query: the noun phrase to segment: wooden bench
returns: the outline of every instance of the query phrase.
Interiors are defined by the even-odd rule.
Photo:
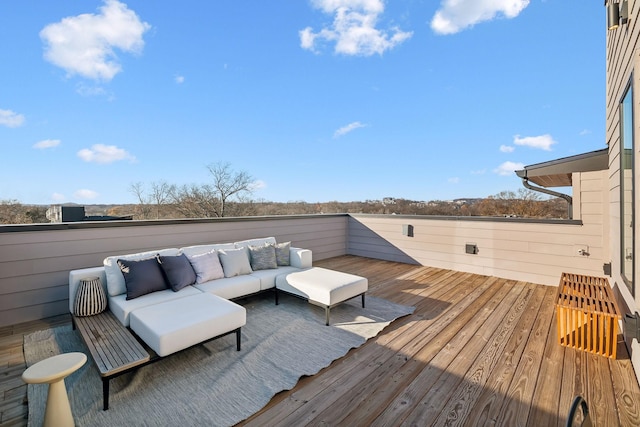
[[[73,316],[73,326],[78,329],[84,342],[87,346],[102,378],[103,386],[103,409],[107,410],[109,406],[109,380],[152,362],[150,355],[128,329],[121,324],[109,310],[96,315],[83,317]]]
[[[565,346],[586,351],[616,359],[618,329],[618,322],[621,317],[620,312],[607,279],[598,277],[566,273],[562,273],[557,292],[556,302],[559,344]]]

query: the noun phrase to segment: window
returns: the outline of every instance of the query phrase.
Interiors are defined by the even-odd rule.
[[[634,190],[633,186],[634,178],[634,146],[633,123],[633,105],[632,86],[627,89],[620,106],[620,140],[621,153],[620,157],[621,161],[620,173],[621,179],[620,186],[621,190],[621,271],[622,277],[632,293],[635,293],[634,288],[634,254],[635,250],[634,231],[634,213],[635,209],[634,202]]]

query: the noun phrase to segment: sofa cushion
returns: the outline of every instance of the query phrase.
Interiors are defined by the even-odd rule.
[[[255,277],[260,280],[260,290],[273,289],[275,286],[277,276],[284,274],[300,271],[300,269],[294,267],[288,266],[283,266],[276,269],[271,269],[255,271],[249,275]]]
[[[181,254],[176,256],[159,256],[158,260],[167,282],[173,291],[176,292],[183,288],[196,282],[196,274],[190,262],[184,254]]]
[[[261,290],[261,283],[259,279],[252,274],[248,275],[245,275],[219,279],[199,284],[193,286],[200,291],[213,294],[226,299],[232,299],[242,297],[256,293]],[[274,270],[262,270],[266,272]]]
[[[267,238],[262,238],[252,239],[236,242],[234,244],[236,248],[238,248],[242,247],[246,248],[249,246],[258,246],[266,244],[275,244],[277,240],[273,237],[265,237]]]
[[[212,338],[240,328],[246,324],[246,308],[227,300],[208,294],[181,298],[174,301],[148,306],[135,311],[131,315],[130,328],[161,357],[174,353]]]
[[[278,266],[290,266],[290,248],[291,242],[285,242],[283,243],[277,243],[274,245],[276,257],[276,262]]]
[[[126,299],[129,300],[157,291],[163,290],[167,288],[166,282],[156,257],[142,260],[128,260],[118,259],[117,262],[123,274],[127,291]]]
[[[208,244],[189,246],[180,248],[180,252],[188,256],[203,254],[208,252],[221,250],[222,249],[234,249],[237,247],[232,243],[219,243],[217,244]]]
[[[248,274],[252,272],[247,251],[244,247],[239,249],[227,249],[218,251],[220,261],[222,265],[225,277],[232,277],[240,275]]]
[[[250,264],[253,271],[269,269],[277,269],[276,254],[275,247],[270,244],[265,244],[260,246],[254,246],[252,245],[248,246],[250,258]]]
[[[123,275],[117,262],[118,259],[133,260],[139,260],[154,257],[157,255],[165,255],[169,256],[178,254],[178,248],[169,248],[167,249],[130,254],[109,256],[103,262],[105,269],[106,283],[109,296],[114,296],[127,293],[125,281]]]
[[[192,266],[196,274],[196,283],[202,283],[224,277],[224,272],[219,259],[218,252],[214,250],[212,251],[194,255],[186,255]]]
[[[123,325],[128,327],[130,323],[129,317],[131,313],[137,309],[151,305],[173,300],[186,296],[203,294],[193,286],[188,286],[177,292],[174,292],[169,289],[145,295],[141,297],[131,300],[126,300],[126,294],[122,294],[114,297],[109,297],[109,308],[114,315]]]

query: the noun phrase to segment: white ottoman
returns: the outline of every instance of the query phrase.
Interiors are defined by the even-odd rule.
[[[138,309],[130,313],[130,328],[148,345],[159,355],[163,357],[205,341],[236,332],[237,350],[240,351],[240,328],[246,324],[246,311],[244,307],[209,293],[202,293],[197,295],[188,296]]]
[[[368,289],[368,280],[363,277],[318,267],[314,267],[306,270],[279,275],[276,279],[276,304],[278,304],[278,290],[283,291],[306,299],[311,303],[325,308],[326,318],[326,325],[329,325],[330,317],[330,309],[337,304],[361,295],[363,309],[365,305],[365,294]]]

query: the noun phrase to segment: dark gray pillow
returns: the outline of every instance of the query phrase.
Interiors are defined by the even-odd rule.
[[[127,291],[126,299],[130,300],[153,292],[167,289],[167,285],[164,278],[163,274],[156,257],[143,260],[130,260],[118,259],[117,262],[124,277]]]
[[[285,242],[283,243],[278,243],[274,245],[276,254],[276,261],[278,266],[290,266],[290,248],[291,242]]]
[[[158,259],[160,266],[164,273],[167,281],[172,290],[176,292],[187,286],[194,284],[196,281],[197,276],[192,266],[187,257],[183,254],[176,256],[159,256]]]
[[[276,269],[277,267],[275,247],[271,244],[266,244],[259,246],[248,246],[249,251],[250,255],[250,260],[251,268],[253,271],[269,269]]]

